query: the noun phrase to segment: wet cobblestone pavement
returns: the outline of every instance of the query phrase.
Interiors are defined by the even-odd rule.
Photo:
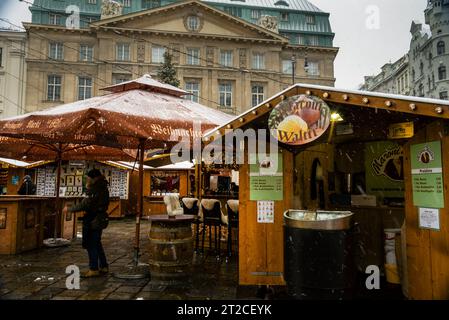
[[[51,248],[44,248],[16,255],[0,255],[0,300],[13,299],[42,300],[109,300],[150,299],[181,300],[236,299],[238,283],[237,264],[236,259],[231,259],[227,264],[223,257],[219,262],[214,255],[195,255],[192,274],[184,281],[177,283],[163,283],[153,281],[149,278],[143,279],[118,279],[112,274],[123,272],[132,261],[134,232],[135,227],[134,219],[113,220],[103,234],[103,243],[110,266],[110,271],[109,275],[87,279],[80,278],[80,290],[67,290],[66,285],[66,267],[74,264],[78,266],[82,273],[88,269],[87,252],[81,247],[81,239],[74,240],[69,247]],[[143,221],[141,227],[141,253],[140,262],[148,263],[148,243],[149,221]]]

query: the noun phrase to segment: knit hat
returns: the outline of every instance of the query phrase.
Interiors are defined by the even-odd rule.
[[[87,176],[93,179],[101,176],[102,175],[100,171],[97,169],[94,169],[90,170],[87,174]]]

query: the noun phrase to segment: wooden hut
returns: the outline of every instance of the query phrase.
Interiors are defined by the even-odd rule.
[[[405,220],[403,238],[406,242],[403,262],[405,294],[411,299],[449,299],[449,102],[437,100],[377,93],[345,90],[305,84],[296,84],[206,135],[203,140],[209,144],[219,133],[222,137],[228,129],[266,129],[279,134],[281,122],[291,115],[295,123],[281,124],[286,128],[300,128],[288,138],[278,136],[281,165],[277,179],[264,182],[276,192],[256,198],[260,193],[252,178],[252,167],[248,163],[248,145],[245,146],[245,163],[240,165],[239,222],[239,284],[244,285],[284,285],[284,262],[283,213],[289,209],[343,209],[355,212],[355,219],[360,225],[360,233],[357,239],[363,250],[357,261],[358,270],[364,274],[367,265],[378,265],[382,270],[385,263],[383,247],[384,243],[384,229],[399,229]],[[272,200],[274,205],[273,216],[267,221],[261,221],[258,215],[258,203],[257,199]],[[320,112],[318,119],[312,110],[318,105]],[[321,109],[324,104],[328,110]]]

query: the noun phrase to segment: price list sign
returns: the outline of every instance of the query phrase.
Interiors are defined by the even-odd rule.
[[[413,192],[413,204],[418,207],[435,208],[444,208],[444,199],[443,182],[442,169],[441,146],[441,141],[435,141],[422,144],[411,145],[412,184]]]
[[[260,160],[256,154],[250,154],[250,159],[253,164],[250,164],[250,201],[265,201],[269,200],[278,201],[283,200],[283,177],[282,154],[278,154],[272,158],[268,157],[261,159]]]

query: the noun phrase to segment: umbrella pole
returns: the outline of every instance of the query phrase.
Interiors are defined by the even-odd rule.
[[[135,244],[134,247],[134,265],[137,266],[139,257],[140,239],[140,221],[143,214],[143,185],[144,173],[143,166],[144,156],[145,140],[141,139],[139,146],[139,173],[138,196],[138,210],[136,218]]]
[[[61,230],[61,238],[63,237],[62,226],[61,201],[59,192],[60,186],[61,171],[62,161],[62,156],[61,147],[59,144],[58,149],[58,153],[56,163],[57,161],[57,168],[56,185],[55,183],[56,188],[55,193],[56,197],[55,201],[56,211],[55,223],[54,236],[55,241],[56,241],[58,232],[58,226],[60,226]]]
[[[60,142],[58,146],[56,162],[57,162],[57,173],[55,187],[55,211],[56,211],[55,215],[54,238],[46,239],[44,241],[44,245],[51,247],[55,247],[66,246],[70,244],[70,241],[63,239],[63,218],[61,205],[61,201],[59,193],[62,161],[62,150]],[[58,225],[60,228],[60,236],[58,239]]]
[[[140,234],[140,222],[143,212],[143,163],[144,157],[145,139],[141,139],[139,145],[139,172],[138,195],[138,211],[136,214],[136,227],[135,231],[134,252],[133,260],[131,264],[125,267],[122,272],[114,273],[114,277],[121,279],[140,279],[144,278],[149,277],[148,264],[140,264],[139,261]]]

